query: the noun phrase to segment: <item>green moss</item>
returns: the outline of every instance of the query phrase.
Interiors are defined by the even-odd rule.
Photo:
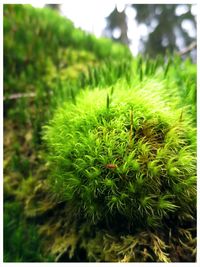
[[[160,56],[154,59],[145,59],[140,56],[132,59],[129,49],[106,39],[99,39],[74,27],[70,21],[50,10],[33,8],[27,5],[4,5],[4,97],[11,97],[16,93],[34,93],[33,97],[20,97],[15,100],[5,100],[4,105],[5,116],[4,125],[4,172],[5,176],[4,185],[4,235],[4,251],[5,261],[119,261],[123,262],[136,261],[194,261],[196,250],[195,230],[196,194],[196,66],[189,61],[181,61],[179,57],[174,56],[167,60]],[[41,140],[41,129],[44,124],[49,124],[44,130],[44,138],[49,153],[44,154],[43,140]],[[47,123],[54,113],[53,121]]]
[[[27,224],[21,217],[22,211],[22,207],[20,203],[14,202],[8,202],[4,204],[4,262],[30,262],[45,261],[50,261],[50,257],[46,257],[43,253],[42,248],[39,242],[40,238],[37,232],[37,226],[33,224]]]
[[[36,9],[28,5],[4,5],[4,96],[6,99],[4,103],[5,116],[11,119],[16,128],[24,127],[32,129],[32,141],[36,146],[41,142],[40,133],[42,124],[47,121],[53,112],[56,106],[63,102],[63,99],[72,99],[71,92],[75,94],[87,85],[95,86],[98,84],[114,83],[123,73],[119,70],[124,66],[125,62],[129,62],[131,55],[127,47],[114,43],[108,39],[99,39],[74,27],[72,22],[55,12],[49,9]],[[17,94],[19,94],[18,100],[8,100]],[[130,74],[130,66],[126,63],[126,69]]]
[[[28,89],[19,85],[26,84],[29,76],[29,83],[35,84],[35,79],[42,78],[46,71],[48,61],[50,60],[57,69],[62,69],[82,61],[83,62],[82,66],[101,61],[105,59],[117,60],[123,58],[130,58],[130,53],[128,49],[107,39],[98,39],[92,35],[86,33],[79,29],[75,29],[72,22],[55,12],[49,9],[36,9],[28,5],[4,5],[4,47],[5,71],[11,75],[5,77],[6,94],[8,90],[12,92],[12,90],[22,92]],[[15,79],[20,77],[16,87],[8,86],[13,84]]]
[[[152,83],[147,81],[142,90],[139,86],[130,89],[124,80],[114,85],[114,94],[109,98],[110,104],[106,103],[109,90],[102,90],[96,89],[92,91],[86,90],[76,99],[76,105],[68,103],[58,110],[50,124],[50,126],[46,127],[44,138],[48,145],[52,172],[51,181],[55,191],[62,200],[70,201],[74,208],[74,212],[96,223],[100,221],[112,220],[118,224],[117,218],[124,218],[135,227],[147,226],[155,228],[160,224],[162,220],[173,215],[178,215],[183,209],[186,213],[194,215],[195,209],[194,204],[196,200],[195,181],[188,188],[187,184],[196,173],[195,141],[187,135],[189,131],[195,137],[195,128],[191,126],[189,114],[180,122],[181,110],[170,107],[165,100],[168,96],[151,88]],[[156,220],[148,220],[151,216]],[[182,191],[176,191],[181,187]]]

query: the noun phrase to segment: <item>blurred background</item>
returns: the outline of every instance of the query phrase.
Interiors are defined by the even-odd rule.
[[[102,3],[99,1],[75,1],[68,1],[63,4],[40,4],[39,2],[32,6],[43,8],[53,8],[63,16],[65,16],[73,21],[74,25],[88,32],[92,33],[98,37],[107,37],[124,44],[128,45],[133,55],[135,56],[139,53],[146,54],[153,58],[156,54],[165,54],[167,51],[180,53],[183,57],[186,55],[191,57],[194,62],[196,62],[196,26],[197,6],[192,4],[126,4],[118,1],[107,1],[107,3]]]

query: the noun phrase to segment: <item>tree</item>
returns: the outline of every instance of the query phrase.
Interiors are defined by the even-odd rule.
[[[60,12],[60,4],[46,4],[45,7],[47,7],[59,12]]]
[[[136,19],[139,24],[144,23],[151,31],[148,36],[148,40],[141,39],[144,48],[143,52],[153,56],[158,53],[164,54],[167,50],[171,52],[181,49],[178,43],[178,38],[181,38],[182,43],[182,47],[186,47],[196,39],[191,37],[188,33],[183,27],[183,21],[186,20],[190,21],[193,25],[196,31],[196,24],[195,19],[191,12],[191,5],[184,5],[186,12],[180,15],[177,14],[177,9],[181,5],[172,4],[162,5],[164,4],[148,5],[143,5],[135,4],[131,6],[136,9],[137,12]],[[155,25],[153,28],[152,21],[154,21]]]
[[[116,41],[123,43],[127,45],[129,44],[129,40],[127,34],[128,28],[126,18],[125,10],[124,10],[121,12],[118,11],[116,7],[115,8],[106,19],[107,21],[107,26],[104,32],[105,36],[109,37]],[[116,33],[118,34],[115,34]]]
[[[193,5],[187,4],[183,5],[177,4],[133,4],[131,5],[126,5],[124,10],[119,13],[116,7],[106,19],[107,21],[107,25],[105,31],[105,35],[125,44],[129,44],[128,33],[127,35],[128,30],[126,10],[127,7],[132,7],[136,12],[135,20],[137,21],[138,26],[143,25],[147,27],[148,33],[146,37],[140,37],[140,52],[147,54],[153,58],[156,54],[164,54],[168,51],[171,52],[176,51],[184,48],[190,46],[190,44],[196,41],[196,19],[191,11]],[[120,32],[119,38],[115,38],[114,32],[117,28]],[[188,26],[188,23],[193,33],[187,31],[184,25]],[[134,42],[134,36],[131,37],[132,41]]]

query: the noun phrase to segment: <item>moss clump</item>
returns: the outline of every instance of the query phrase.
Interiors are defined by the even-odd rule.
[[[51,181],[53,189],[61,199],[69,201],[73,208],[73,212],[94,223],[103,222],[107,225],[112,222],[113,227],[121,227],[120,222],[125,222],[123,231],[130,227],[150,227],[155,229],[167,219],[172,218],[177,218],[182,215],[190,217],[195,217],[196,186],[195,130],[191,123],[188,115],[182,115],[182,109],[174,109],[165,101],[167,95],[153,91],[151,83],[146,83],[143,88],[137,87],[129,89],[125,81],[120,81],[115,86],[114,91],[96,89],[92,91],[84,91],[76,100],[76,105],[68,103],[58,110],[50,124],[45,129],[44,138],[49,148],[49,158],[52,170]]]

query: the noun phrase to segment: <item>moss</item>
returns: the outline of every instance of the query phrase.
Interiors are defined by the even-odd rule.
[[[196,67],[188,60],[183,62],[176,56],[166,60],[160,56],[154,59],[132,58],[127,48],[106,39],[99,39],[74,27],[70,21],[50,10],[35,9],[27,5],[4,5],[4,96],[9,97],[16,93],[33,93],[35,97],[24,97],[14,100],[4,100],[4,142],[5,146],[4,155],[4,208],[4,231],[5,235],[4,246],[5,261],[95,261],[99,262],[162,261],[195,261],[196,249],[196,128]],[[48,125],[44,130],[44,138],[48,151],[45,151],[41,130],[44,124]]]
[[[68,103],[58,110],[50,124],[46,127],[44,138],[48,145],[52,172],[51,179],[55,193],[63,200],[69,201],[74,208],[74,212],[94,222],[110,220],[118,224],[120,219],[125,217],[127,223],[131,223],[133,228],[142,226],[156,228],[164,219],[177,214],[183,210],[190,215],[194,215],[195,209],[194,204],[196,200],[195,185],[195,179],[196,169],[195,144],[192,138],[187,137],[188,132],[195,134],[195,128],[191,124],[189,115],[180,121],[181,110],[175,110],[164,101],[165,96],[161,96],[151,89],[147,82],[143,89],[127,88],[126,82],[122,81],[115,85],[113,94],[110,98],[110,104],[106,103],[109,90],[102,90],[84,91],[76,100],[76,105]]]
[[[8,202],[4,204],[4,236],[7,238],[4,238],[4,262],[30,262],[45,261],[49,261],[50,257],[44,255],[41,245],[39,245],[39,236],[37,232],[37,226],[33,224],[27,226],[27,223],[23,220],[21,216],[22,212],[22,207],[20,203],[16,202]]]

